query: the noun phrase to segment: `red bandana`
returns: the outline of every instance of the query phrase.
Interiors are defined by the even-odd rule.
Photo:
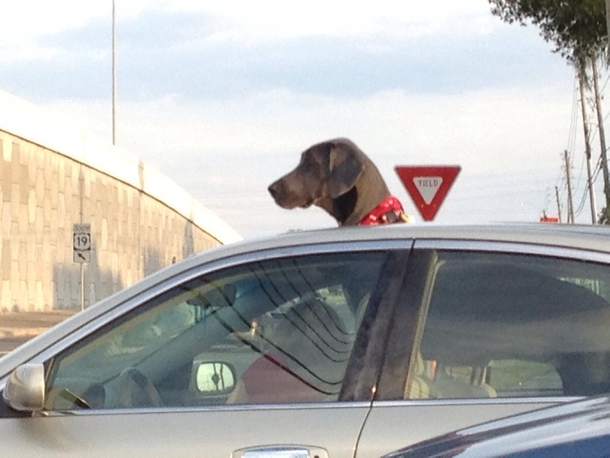
[[[409,218],[405,213],[399,200],[393,196],[389,196],[363,218],[361,220],[359,224],[362,225],[373,225],[386,224],[398,222],[408,222]]]

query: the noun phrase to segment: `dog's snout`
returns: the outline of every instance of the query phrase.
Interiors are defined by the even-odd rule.
[[[272,197],[275,199],[281,194],[282,184],[280,180],[279,180],[269,185],[268,190]]]
[[[303,205],[303,199],[297,194],[295,194],[294,190],[290,185],[286,177],[284,177],[271,184],[267,189],[274,200],[280,207],[287,208],[292,208]]]

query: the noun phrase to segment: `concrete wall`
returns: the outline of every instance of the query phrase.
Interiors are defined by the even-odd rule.
[[[84,303],[85,307],[166,266],[195,252],[240,239],[238,234],[159,171],[150,168],[127,152],[111,146],[102,147],[85,136],[57,124],[42,111],[8,94],[0,93],[0,312],[81,308],[81,265],[73,262],[73,223],[91,224],[92,243],[91,262],[84,267]]]

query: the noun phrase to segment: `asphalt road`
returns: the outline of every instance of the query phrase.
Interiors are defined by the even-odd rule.
[[[62,311],[39,312],[7,313],[0,313],[0,355],[4,354],[11,351],[34,337],[67,318],[73,315],[76,311],[68,310],[60,310]]]
[[[29,340],[34,336],[27,336],[25,337],[13,337],[0,339],[0,356],[1,356],[13,350]]]

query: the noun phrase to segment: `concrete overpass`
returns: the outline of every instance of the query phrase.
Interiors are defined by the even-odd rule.
[[[73,223],[90,223],[92,238],[91,260],[84,268],[83,294],[85,307],[190,254],[221,244],[236,241],[242,237],[161,172],[148,166],[125,150],[110,146],[101,146],[86,135],[61,126],[47,112],[0,90],[0,312],[42,311],[81,308],[81,266],[73,261]]]

